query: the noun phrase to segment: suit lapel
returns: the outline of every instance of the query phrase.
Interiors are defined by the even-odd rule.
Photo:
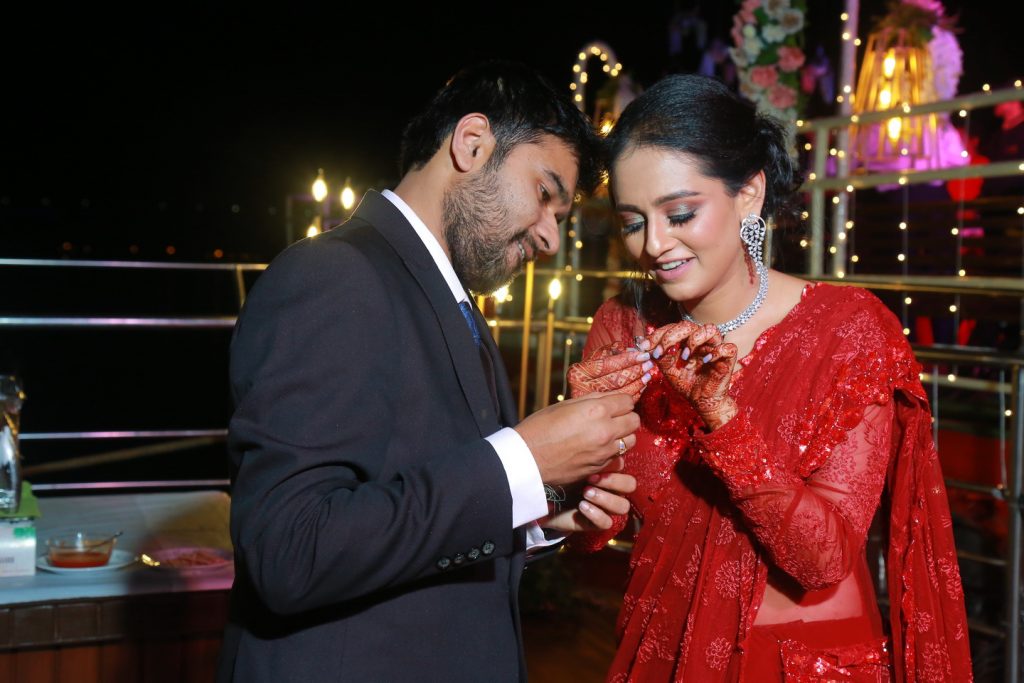
[[[495,432],[499,427],[477,346],[450,289],[418,235],[399,210],[389,201],[378,193],[369,191],[352,217],[365,220],[383,235],[403,260],[410,273],[417,282],[428,300],[448,349],[451,360],[464,395],[481,435],[487,436]],[[487,326],[480,326],[483,332]],[[503,374],[503,370],[495,374]]]

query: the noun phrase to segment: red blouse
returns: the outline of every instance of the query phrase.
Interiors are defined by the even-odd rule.
[[[730,388],[740,414],[710,435],[692,408],[657,372],[636,405],[642,421],[637,444],[627,456],[626,470],[637,478],[638,488],[630,497],[634,513],[643,521],[631,558],[630,580],[618,622],[620,643],[609,681],[734,681],[744,676],[744,651],[769,581],[798,606],[770,616],[773,621],[817,621],[868,614],[878,621],[874,589],[865,558],[866,534],[886,489],[889,513],[887,565],[893,649],[874,653],[868,643],[851,641],[849,651],[890,658],[897,681],[970,681],[971,671],[963,598],[944,486],[931,436],[930,413],[911,350],[895,317],[876,297],[861,289],[820,285],[807,287],[801,301],[781,322],[765,331],[739,364]],[[612,342],[631,343],[639,327],[636,311],[612,299],[598,310],[583,358]],[[623,516],[609,532],[585,536],[576,542],[595,550],[624,528]]]

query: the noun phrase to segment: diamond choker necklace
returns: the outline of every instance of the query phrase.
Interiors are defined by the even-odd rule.
[[[724,323],[715,324],[720,334],[724,335],[738,328],[750,320],[758,310],[765,300],[768,289],[768,268],[758,259],[755,266],[759,281],[758,291],[753,301],[735,318]],[[681,303],[678,306],[682,318],[687,321],[699,324],[685,309]]]

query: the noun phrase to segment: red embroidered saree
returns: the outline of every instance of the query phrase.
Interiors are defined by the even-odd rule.
[[[789,640],[787,647],[806,661],[831,664],[829,680],[859,680],[851,653],[865,652],[865,671],[886,657],[897,681],[970,681],[971,668],[963,597],[944,485],[931,434],[930,412],[911,350],[894,315],[875,297],[862,289],[819,285],[806,287],[802,300],[781,322],[765,331],[738,365],[730,390],[740,409],[738,416],[715,432],[706,435],[700,418],[657,372],[636,406],[642,420],[637,445],[626,455],[626,468],[639,482],[630,502],[643,523],[632,553],[630,579],[618,624],[620,643],[609,681],[712,681],[757,680],[757,672],[747,671],[745,654],[769,580],[798,604],[790,621],[812,622],[829,618],[815,605],[842,605],[847,613],[879,619],[865,552],[867,530],[881,501],[886,504],[888,528],[887,572],[890,605],[891,647],[884,653],[857,639],[831,659]],[[583,357],[612,342],[631,343],[640,330],[636,311],[613,299],[599,309]],[[580,538],[589,549],[599,548],[626,523],[622,517],[610,531]]]

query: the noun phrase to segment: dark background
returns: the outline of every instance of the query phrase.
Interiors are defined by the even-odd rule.
[[[590,39],[606,40],[634,79],[647,86],[668,72],[693,69],[699,56],[689,45],[679,57],[668,55],[668,24],[680,9],[696,8],[713,35],[726,37],[738,4],[724,0],[698,2],[582,3],[402,3],[309,5],[276,3],[268,8],[220,3],[137,4],[114,9],[42,6],[42,11],[8,22],[2,43],[5,89],[3,147],[0,151],[0,225],[3,256],[167,259],[166,246],[174,245],[176,260],[202,260],[221,248],[225,259],[266,261],[284,246],[284,198],[307,193],[318,167],[324,168],[334,193],[349,175],[358,189],[394,183],[400,132],[405,122],[458,67],[489,57],[507,57],[532,63],[559,86],[568,86],[576,53]],[[1024,75],[1024,45],[1014,36],[1024,25],[1024,3],[948,1],[947,14],[959,14],[965,70],[959,91],[968,92]],[[823,44],[837,69],[841,3],[811,0],[808,14],[807,49]],[[861,37],[865,36],[885,3],[873,0],[861,3]]]

